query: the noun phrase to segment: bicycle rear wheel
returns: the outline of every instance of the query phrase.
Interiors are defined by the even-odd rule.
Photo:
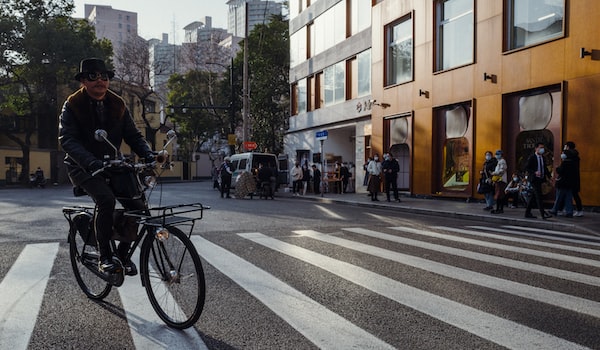
[[[166,227],[169,233],[167,239],[165,235],[160,238],[151,230],[147,236],[141,249],[140,255],[142,281],[146,290],[152,306],[157,314],[167,325],[179,329],[184,329],[193,325],[199,318],[203,310],[205,295],[205,283],[203,270],[200,258],[194,246],[187,236],[179,229],[175,227]]]
[[[110,293],[112,286],[98,275],[98,264],[99,254],[94,246],[86,244],[80,234],[75,230],[71,228],[69,235],[70,259],[74,274],[78,284],[83,291],[89,298],[99,300],[104,298]]]

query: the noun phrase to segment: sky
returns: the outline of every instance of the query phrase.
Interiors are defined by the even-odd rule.
[[[75,8],[73,17],[84,18],[84,4],[97,5],[106,5],[110,6],[114,9],[137,12],[138,20],[138,35],[146,39],[157,38],[162,38],[162,33],[169,33],[169,43],[180,44],[184,34],[183,27],[195,21],[202,21],[205,16],[212,16],[212,27],[227,29],[227,21],[228,9],[227,0],[122,0],[74,0]]]

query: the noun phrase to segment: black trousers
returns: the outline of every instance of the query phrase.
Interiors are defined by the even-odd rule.
[[[106,179],[101,176],[96,176],[85,181],[79,185],[90,196],[97,206],[94,219],[94,226],[97,239],[98,250],[102,259],[110,257],[110,240],[113,234],[113,214],[116,203],[116,198],[110,186],[106,183]],[[119,201],[125,209],[132,210],[139,210],[144,209],[145,204],[143,199],[125,199]],[[120,242],[117,253],[123,259],[129,248],[130,242]]]
[[[390,200],[390,188],[393,192],[394,200],[398,200],[399,198],[397,186],[397,175],[384,175],[385,182],[384,185],[384,189],[386,193],[387,199],[388,200]]]
[[[220,193],[222,198],[225,194],[228,198],[230,196],[230,192],[232,177],[230,176],[222,176],[221,178],[221,182]]]
[[[542,182],[540,181],[532,181],[531,184],[533,198],[530,198],[529,202],[526,208],[526,214],[531,214],[531,209],[533,208],[534,204],[537,204],[537,206],[543,218],[545,212],[544,210],[542,198]]]

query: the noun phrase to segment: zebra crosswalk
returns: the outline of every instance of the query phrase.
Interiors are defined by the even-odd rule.
[[[270,337],[281,337],[295,332],[305,340],[306,347],[330,349],[461,348],[556,349],[600,349],[600,238],[506,225],[501,227],[466,226],[390,227],[341,227],[333,232],[320,232],[316,230],[292,230],[274,236],[258,232],[239,232],[229,236],[193,235],[191,239],[207,267],[208,304],[211,300],[211,284],[227,279],[276,318],[290,327],[291,331],[273,330]],[[68,255],[66,243],[24,244],[21,252],[0,279],[0,349],[31,349],[31,339],[49,333],[37,330],[45,324],[39,311],[43,302],[52,302],[46,290],[61,270],[56,268],[61,255]],[[197,326],[182,332],[172,330],[162,324],[152,309],[138,278],[128,278],[122,287],[114,290],[125,315],[123,323],[129,328],[130,342],[137,349],[158,349],[175,347],[179,349],[246,348],[267,347],[260,339],[249,340],[240,334],[247,330],[221,324],[229,333],[218,333],[211,321],[219,311],[208,305]],[[339,300],[345,295],[366,295],[374,300],[365,300],[353,310],[341,309],[349,304]],[[312,286],[299,284],[298,280],[308,283],[318,280],[339,297],[330,299],[319,295]],[[381,303],[387,314],[370,315],[371,303]],[[419,320],[420,333],[405,334]],[[317,272],[319,276],[294,277],[305,271]],[[259,263],[267,255],[277,263],[270,265]],[[391,318],[398,324],[391,328],[380,319]],[[254,254],[240,254],[239,246],[246,246]],[[107,347],[120,347],[105,338]],[[292,268],[297,274],[281,273]],[[86,344],[68,344],[74,349]],[[237,320],[230,319],[230,324],[242,324]],[[229,293],[226,289],[212,293]],[[74,282],[67,288],[78,288]]]

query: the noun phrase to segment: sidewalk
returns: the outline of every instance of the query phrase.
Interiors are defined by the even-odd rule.
[[[387,202],[384,192],[378,196],[379,202],[372,201],[366,193],[350,193],[342,194],[328,193],[322,196],[308,193],[304,196],[293,196],[291,192],[285,192],[281,188],[276,196],[287,197],[299,200],[311,200],[326,203],[339,203],[374,208],[394,208],[405,213],[410,213],[476,220],[484,220],[490,223],[501,225],[516,225],[534,228],[585,234],[600,236],[600,213],[596,212],[584,211],[584,217],[567,218],[563,216],[554,217],[544,220],[540,217],[539,210],[533,208],[532,213],[537,219],[524,218],[525,208],[521,207],[514,209],[504,207],[504,214],[492,214],[488,211],[483,210],[485,204],[476,200],[471,201],[431,197],[429,198],[401,195],[401,202]]]

